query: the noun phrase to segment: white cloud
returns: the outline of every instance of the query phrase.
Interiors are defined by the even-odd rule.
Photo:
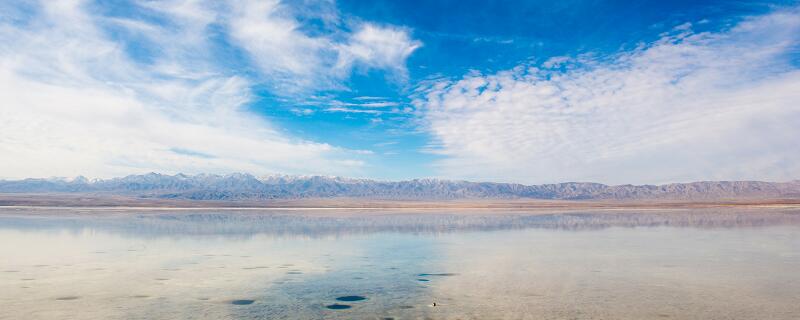
[[[308,116],[314,114],[314,110],[307,108],[293,108],[289,110],[294,114],[300,116]]]
[[[362,101],[367,100],[384,100],[388,99],[384,97],[366,96],[359,96],[352,99],[355,100]]]
[[[406,30],[392,27],[381,27],[371,24],[363,24],[358,31],[351,35],[349,42],[340,48],[339,58],[337,66],[341,68],[349,69],[352,65],[360,63],[367,67],[381,69],[394,70],[402,76],[406,75],[405,63],[406,59],[417,49],[422,46],[421,42],[411,39]]]
[[[376,115],[384,113],[383,111],[372,109],[361,109],[342,107],[331,107],[324,109],[327,112],[333,112],[354,113],[374,114]]]
[[[375,101],[352,103],[344,102],[336,100],[332,100],[327,103],[333,106],[347,106],[351,107],[372,108],[378,108],[395,107],[400,105],[400,103],[391,101]]]
[[[328,39],[321,37],[311,37],[306,35],[299,30],[301,26],[289,13],[287,8],[277,0],[258,1],[251,0],[232,2],[232,13],[228,20],[231,36],[249,53],[250,57],[268,77],[272,79],[280,89],[293,91],[299,88],[330,85],[321,83],[329,81],[323,70],[331,58],[333,44]],[[288,86],[280,83],[288,83]]]
[[[325,104],[329,106],[323,110],[330,112],[357,113],[372,114],[377,115],[389,113],[398,113],[403,112],[397,108],[400,104],[399,102],[387,101],[379,101],[375,99],[363,100],[365,99],[353,99],[360,102],[354,103],[344,102],[336,100],[329,101]],[[368,102],[361,102],[366,101]]]
[[[251,100],[250,81],[217,69],[204,55],[208,44],[203,35],[196,35],[215,19],[213,12],[184,6],[198,4],[192,1],[152,2],[143,3],[167,14],[174,25],[166,26],[141,22],[126,25],[163,46],[151,63],[138,62],[127,54],[122,43],[110,37],[100,26],[105,23],[125,23],[90,14],[83,1],[41,1],[33,17],[21,25],[6,19],[0,22],[0,177],[9,178],[87,175],[93,177],[105,177],[152,171],[171,173],[222,172],[243,171],[261,174],[272,172],[316,174],[355,174],[364,163],[360,158],[361,151],[351,151],[324,144],[291,138],[260,117],[243,108]],[[285,61],[287,69],[302,68]]]
[[[543,67],[564,67],[561,71],[524,66],[490,75],[471,74],[457,81],[440,80],[423,89],[415,103],[421,111],[428,130],[435,140],[429,148],[445,157],[436,164],[442,176],[535,183],[569,181],[595,181],[609,183],[654,183],[711,179],[749,179],[788,180],[800,177],[800,88],[800,70],[788,58],[800,47],[800,11],[793,9],[746,20],[729,30],[717,33],[693,33],[687,25],[651,44],[610,57],[584,56],[548,60]]]
[[[322,89],[341,88],[340,82],[349,75],[354,68],[377,69],[385,70],[404,78],[406,74],[406,60],[411,53],[421,46],[420,42],[410,38],[407,30],[393,27],[379,27],[369,23],[362,23],[357,26],[357,31],[351,34],[327,34],[311,36],[304,33],[299,23],[282,3],[276,0],[261,1],[249,0],[232,2],[232,13],[227,19],[232,37],[245,49],[249,56],[258,66],[278,92],[298,93],[311,89]],[[348,40],[336,40],[343,37]]]
[[[399,103],[395,102],[384,101],[382,102],[374,102],[355,104],[358,106],[368,108],[380,108],[391,107],[395,107],[399,105]]]

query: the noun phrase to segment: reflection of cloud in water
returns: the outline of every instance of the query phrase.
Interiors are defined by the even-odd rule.
[[[187,318],[191,317],[253,319],[273,318],[342,319],[380,317],[417,318],[604,318],[608,319],[681,318],[751,318],[794,319],[799,314],[797,276],[800,260],[797,250],[800,213],[787,209],[731,210],[574,212],[555,214],[474,211],[462,214],[441,212],[369,211],[304,212],[296,211],[155,211],[135,213],[28,209],[19,211],[0,209],[0,258],[0,277],[0,318],[70,318],[101,319]],[[336,304],[351,306],[346,309],[326,308]]]
[[[566,230],[595,230],[612,227],[663,227],[725,228],[758,227],[776,225],[800,225],[800,209],[736,209],[722,208],[665,211],[580,211],[542,214],[510,213],[446,213],[441,211],[412,213],[404,212],[366,212],[362,214],[343,211],[343,215],[318,215],[295,211],[204,211],[158,212],[122,214],[92,214],[90,220],[86,214],[66,214],[41,212],[31,215],[23,211],[6,212],[0,211],[0,228],[20,229],[59,229],[77,232],[88,229],[140,237],[221,235],[226,236],[247,236],[262,234],[280,237],[320,237],[378,233],[384,232],[434,234],[473,231],[509,230],[535,228]]]
[[[492,233],[458,233],[447,236],[448,246],[441,253],[441,262],[436,271],[457,273],[448,277],[429,277],[429,299],[441,307],[431,308],[431,318],[464,319],[468,318],[595,319],[797,319],[800,314],[800,285],[797,271],[800,266],[800,257],[797,253],[800,237],[796,213],[781,218],[771,215],[748,217],[732,214],[710,214],[690,219],[684,216],[668,223],[699,227],[685,228],[608,228],[575,232],[552,229],[531,229]],[[666,225],[658,215],[644,218],[657,223],[643,225]],[[794,225],[775,223],[784,219]]]

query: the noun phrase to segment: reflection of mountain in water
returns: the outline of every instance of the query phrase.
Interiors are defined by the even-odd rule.
[[[696,209],[683,211],[609,212],[593,212],[587,211],[545,214],[501,213],[482,214],[434,213],[397,213],[359,215],[350,213],[339,216],[331,215],[325,216],[305,214],[301,212],[271,211],[254,212],[240,211],[208,211],[145,213],[127,215],[81,214],[61,215],[55,210],[52,215],[27,215],[23,213],[0,215],[0,228],[26,230],[59,229],[77,232],[87,229],[127,235],[152,237],[169,236],[246,236],[263,234],[281,237],[303,236],[314,237],[377,233],[382,232],[431,234],[470,231],[485,231],[536,228],[566,230],[593,230],[614,227],[682,227],[705,228],[737,228],[782,225],[800,225],[800,209]]]

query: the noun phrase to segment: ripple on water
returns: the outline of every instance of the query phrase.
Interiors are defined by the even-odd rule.
[[[422,273],[418,275],[419,277],[434,276],[453,276],[458,275],[455,273]]]
[[[366,300],[366,297],[354,295],[350,296],[346,296],[338,297],[335,299],[338,301],[350,302]]]
[[[254,303],[255,300],[243,299],[239,299],[237,300],[232,300],[230,303],[234,305],[249,305],[253,303]]]
[[[336,304],[327,305],[326,308],[335,310],[339,310],[348,309],[352,307],[349,305],[334,303]]]
[[[252,267],[243,267],[242,269],[246,270],[263,269],[270,268],[267,266],[254,266]]]

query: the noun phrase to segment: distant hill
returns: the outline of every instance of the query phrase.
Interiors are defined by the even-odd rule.
[[[81,177],[70,179],[57,178],[45,179],[0,180],[0,193],[85,193],[130,196],[145,198],[199,200],[246,200],[324,198],[340,197],[374,199],[401,200],[492,199],[600,200],[711,200],[753,198],[800,198],[800,180],[782,183],[751,181],[711,181],[657,185],[622,185],[612,186],[596,183],[572,182],[552,184],[528,185],[505,183],[474,182],[431,179],[418,179],[394,182],[321,176],[286,176],[280,175],[261,177],[245,174],[213,175],[209,174],[189,175],[168,175],[151,173],[103,180],[91,180]]]

